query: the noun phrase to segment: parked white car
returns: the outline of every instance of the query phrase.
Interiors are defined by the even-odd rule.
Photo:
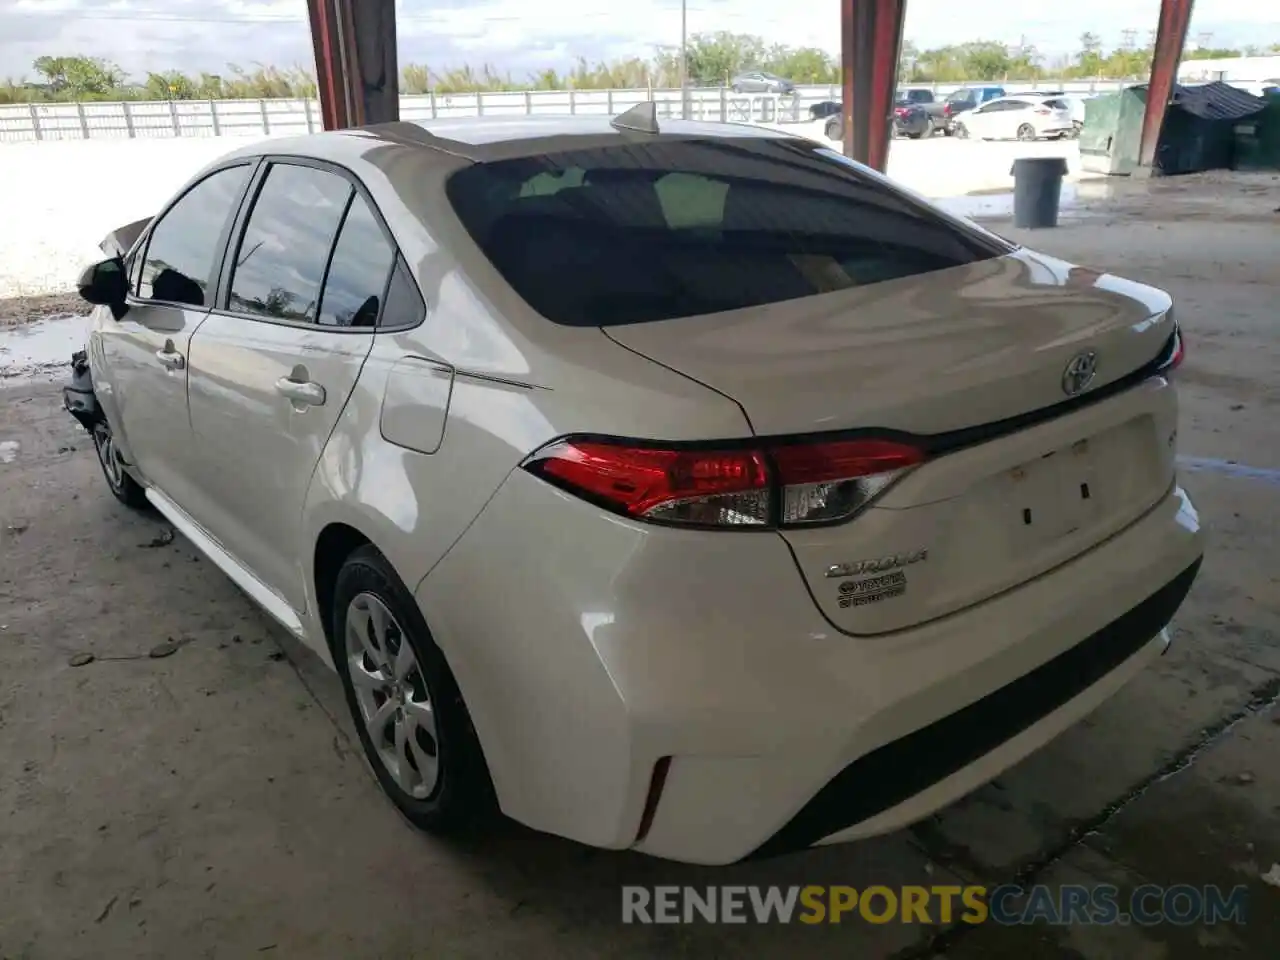
[[[96,306],[87,354],[102,417],[90,424],[111,491],[128,505],[153,505],[268,613],[338,670],[364,751],[384,792],[414,824],[445,831],[496,807],[529,826],[590,844],[709,864],[886,832],[921,818],[987,781],[1085,716],[1166,649],[1168,623],[1195,579],[1203,548],[1198,516],[1175,478],[1177,408],[1171,374],[1182,358],[1181,337],[1165,292],[1028,251],[930,205],[828,148],[772,130],[664,121],[640,115],[404,123],[247,145],[202,171],[152,220],[114,234],[120,253],[85,271],[80,293]]]
[[[1063,97],[1029,97],[1013,95],[993,100],[961,115],[954,125],[954,132],[956,136],[993,140],[1032,140],[1068,136],[1074,129],[1071,107]]]

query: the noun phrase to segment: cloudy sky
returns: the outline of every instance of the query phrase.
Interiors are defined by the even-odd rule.
[[[221,71],[229,61],[241,64],[310,65],[311,57],[305,0],[0,0],[0,77],[32,78],[31,62],[40,55],[91,55],[112,59],[133,74],[172,69]],[[546,66],[561,68],[580,55],[596,60],[634,54],[648,56],[656,45],[679,43],[681,0],[398,0],[400,62],[428,63],[434,69],[466,63],[489,64],[518,76]],[[1127,27],[1144,37],[1156,24],[1158,0],[1072,0],[1062,3],[1009,4],[1006,0],[910,0],[906,36],[925,48],[975,38],[1017,43],[1023,36],[1046,54],[1072,52],[1082,31],[1091,30],[1113,43]],[[800,5],[767,0],[687,0],[690,33],[724,30],[757,34],[781,43],[837,49],[839,28],[837,0],[810,0]],[[1211,33],[1213,46],[1280,41],[1280,0],[1196,0],[1191,34]]]

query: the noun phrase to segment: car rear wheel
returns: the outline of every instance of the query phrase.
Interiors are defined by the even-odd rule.
[[[98,459],[109,488],[114,497],[122,503],[134,509],[145,509],[149,505],[144,489],[128,472],[123,459],[115,442],[111,427],[105,420],[101,420],[93,427],[92,438]]]
[[[416,602],[385,559],[372,547],[356,550],[341,567],[335,587],[332,628],[334,658],[364,753],[380,786],[399,811],[416,827],[433,832],[451,832],[484,819],[494,808],[492,788],[480,745],[457,684],[440,649],[435,645]]]
[[[956,123],[954,127],[954,136],[962,139],[966,139],[970,136],[966,126],[962,123]]]
[[[1032,125],[1024,123],[1018,127],[1016,135],[1018,140],[1025,141],[1036,140],[1036,133],[1035,129]]]

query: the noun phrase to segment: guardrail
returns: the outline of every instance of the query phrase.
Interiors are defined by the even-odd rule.
[[[0,104],[0,142],[42,141],[111,138],[151,138],[297,135],[321,130],[322,124],[318,101],[306,99],[264,99],[260,100],[192,100]],[[647,100],[657,101],[661,117],[680,117],[683,97],[679,89],[532,91],[409,95],[401,96],[401,118],[410,121],[457,117],[583,114],[612,116]],[[689,91],[688,118],[709,121],[784,123],[809,120],[808,108],[817,103],[841,98],[838,86],[803,86],[792,96],[737,94],[723,88],[697,88]],[[1120,89],[1129,81],[1100,80],[1002,84],[1009,93],[1038,89],[1054,89],[1077,95]],[[930,89],[942,97],[963,84],[906,86],[901,89]]]

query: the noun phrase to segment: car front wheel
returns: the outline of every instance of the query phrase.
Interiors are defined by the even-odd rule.
[[[105,420],[100,420],[93,426],[92,437],[96,454],[111,493],[122,503],[134,509],[146,509],[149,505],[144,489],[128,472],[115,440],[111,427]]]
[[[427,831],[448,833],[482,820],[495,806],[484,757],[458,686],[414,599],[382,555],[369,546],[355,551],[340,568],[335,588],[333,615],[333,655],[365,756],[385,794],[412,824]]]

